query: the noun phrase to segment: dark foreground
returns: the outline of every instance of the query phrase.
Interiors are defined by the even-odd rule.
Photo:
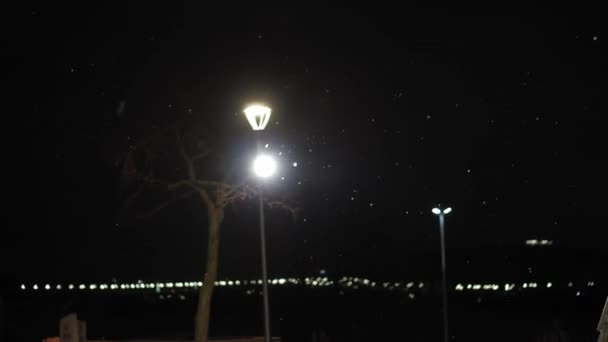
[[[335,287],[321,288],[291,287],[271,288],[272,332],[284,341],[441,341],[440,300],[432,286],[414,293],[362,290],[343,290]],[[58,321],[63,314],[74,311],[88,323],[88,334],[91,339],[142,338],[190,338],[195,299],[194,291],[165,292],[161,294],[144,290],[127,293],[105,292],[7,292],[3,299],[3,341],[40,341],[42,337],[58,335]],[[558,341],[595,341],[595,329],[608,291],[598,285],[594,290],[578,295],[565,292],[537,291],[533,294],[526,292],[501,292],[467,293],[454,291],[450,293],[449,322],[452,341],[535,341]],[[262,335],[262,301],[258,293],[248,294],[243,289],[223,288],[217,290],[213,303],[212,334],[216,336],[243,336]]]

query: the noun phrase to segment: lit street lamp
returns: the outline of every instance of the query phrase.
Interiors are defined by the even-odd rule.
[[[256,175],[261,178],[266,178],[271,177],[275,173],[276,169],[276,164],[275,160],[271,156],[265,155],[259,155],[254,161],[253,166],[253,170]]]
[[[248,121],[252,127],[253,130],[258,131],[264,130],[269,121],[271,113],[271,109],[269,107],[259,104],[252,104],[245,108],[244,112]]]
[[[270,155],[258,155],[253,163],[253,173],[261,179],[258,184],[259,203],[260,236],[263,290],[264,312],[264,322],[265,342],[271,342],[270,321],[270,315],[268,289],[268,280],[266,254],[265,227],[263,197],[263,188],[262,183],[263,179],[271,177],[276,172],[276,162]],[[248,106],[243,110],[249,123],[254,131],[263,131],[269,121],[271,113],[271,108],[258,104]],[[260,151],[260,145],[258,139],[258,154]]]
[[[432,213],[439,216],[440,237],[441,245],[441,255],[442,277],[442,294],[443,308],[444,342],[449,342],[448,327],[448,319],[447,296],[447,290],[446,269],[445,246],[445,215],[449,214],[452,210],[451,206],[444,209],[436,208],[432,208]]]

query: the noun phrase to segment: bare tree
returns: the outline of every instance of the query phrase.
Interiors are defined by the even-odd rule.
[[[225,167],[221,157],[215,156],[210,145],[193,134],[185,134],[177,125],[141,139],[139,143],[131,145],[123,160],[123,183],[131,184],[129,196],[124,197],[120,215],[124,217],[132,208],[135,202],[141,199],[143,194],[150,190],[165,193],[166,199],[136,217],[141,218],[149,217],[169,206],[177,200],[191,197],[198,198],[206,210],[208,235],[206,262],[204,272],[203,285],[199,290],[196,313],[194,321],[196,342],[207,342],[209,333],[210,311],[215,281],[217,280],[220,242],[220,230],[225,214],[225,209],[235,202],[249,199],[256,196],[257,190],[249,186],[244,181],[236,182],[230,179],[230,169]],[[160,165],[168,165],[167,160],[183,166],[172,169],[179,175],[170,180],[156,174],[168,173],[158,170]],[[278,207],[289,211],[294,219],[297,211],[280,201],[267,202],[270,207]],[[215,180],[212,175],[222,179]],[[211,168],[214,172],[208,172]]]

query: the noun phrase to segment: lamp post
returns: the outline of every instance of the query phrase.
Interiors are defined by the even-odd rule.
[[[449,340],[448,328],[447,285],[446,269],[445,246],[445,215],[449,214],[452,210],[451,206],[444,209],[436,208],[431,209],[433,213],[439,216],[440,239],[441,245],[441,256],[442,278],[442,287],[443,319],[444,342],[448,342]]]
[[[264,318],[264,324],[265,342],[271,342],[270,319],[270,314],[268,290],[268,283],[266,253],[265,224],[263,198],[263,179],[270,177],[276,172],[276,163],[272,157],[260,154],[255,159],[253,165],[253,171],[260,180],[258,184],[259,204],[260,245],[261,249],[262,276],[263,286]],[[263,131],[270,119],[271,111],[269,107],[259,104],[253,104],[245,108],[244,112],[249,123],[254,131]],[[258,135],[257,140],[257,145],[258,155],[260,152],[260,144]]]

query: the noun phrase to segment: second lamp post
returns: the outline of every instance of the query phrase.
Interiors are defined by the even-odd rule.
[[[445,250],[445,215],[449,214],[453,210],[449,207],[444,209],[436,208],[431,209],[433,213],[439,216],[440,239],[441,241],[441,256],[442,278],[442,287],[443,319],[444,342],[448,342],[449,340],[448,326],[447,289],[446,263]]]

